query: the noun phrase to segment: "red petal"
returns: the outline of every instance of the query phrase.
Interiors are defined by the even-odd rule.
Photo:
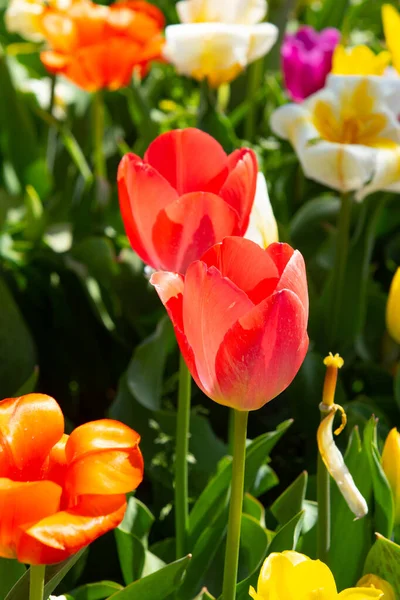
[[[62,511],[43,519],[27,528],[19,543],[18,552],[18,561],[33,564],[49,564],[58,562],[75,553],[92,542],[101,535],[114,528],[122,521],[126,507],[126,495],[116,495],[114,496],[85,496],[81,498],[76,506],[66,511]]]
[[[218,351],[215,365],[220,393],[219,397],[213,398],[220,403],[241,410],[255,410],[261,407],[282,392],[290,384],[304,360],[308,345],[306,329],[307,322],[305,312],[299,299],[292,291],[284,290],[274,294],[252,309],[235,324],[226,335]]]
[[[184,330],[188,343],[193,350],[198,376],[206,393],[213,398],[215,393],[218,393],[215,369],[215,357],[226,333],[239,317],[249,311],[253,304],[245,294],[226,278],[214,267],[209,268],[202,262],[198,261],[190,265],[185,280],[185,288],[183,298],[183,316]]]
[[[143,460],[138,445],[141,436],[120,422],[105,419],[85,424],[75,429],[66,444],[67,471],[65,481],[66,489],[70,498],[85,494],[115,494],[126,493],[136,488],[143,479]]]
[[[219,194],[239,215],[239,234],[244,235],[247,229],[252,208],[255,196],[258,170],[257,159],[255,153],[249,149],[241,149],[233,152],[228,158],[228,164],[230,172]]]
[[[52,448],[62,437],[64,429],[64,420],[62,412],[56,401],[51,397],[41,394],[30,394],[17,398],[6,399],[0,402],[0,476],[21,480],[34,480],[40,478],[44,464]]]
[[[54,483],[49,481],[25,482],[16,482],[1,477],[0,482],[0,556],[7,558],[15,558],[17,554],[17,547],[23,526],[42,519],[58,511],[62,489]]]
[[[286,289],[293,291],[299,298],[304,308],[307,320],[309,308],[308,291],[306,269],[303,257],[299,251],[293,251],[287,263],[284,264],[286,258],[290,253],[291,247],[286,244],[279,244],[285,248],[278,249],[277,244],[273,244],[266,249],[271,248],[272,255],[276,261],[279,270],[283,268],[279,282],[275,291]]]
[[[201,260],[209,266],[215,266],[223,276],[228,278],[240,289],[246,293],[253,303],[257,304],[273,293],[279,281],[279,272],[274,260],[269,253],[253,242],[239,237],[226,237],[221,243],[214,246],[202,256]]]
[[[174,327],[175,334],[182,354],[189,369],[198,386],[202,389],[204,389],[199,379],[192,349],[188,343],[184,330],[183,321],[183,299],[184,281],[182,276],[176,273],[164,272],[157,272],[152,275],[150,282],[155,287],[158,294],[168,313]]]
[[[153,241],[163,269],[176,272],[184,273],[191,262],[199,259],[205,250],[228,235],[236,234],[237,226],[237,215],[220,197],[210,193],[195,192],[182,196],[159,213],[156,224],[153,229]]]
[[[155,268],[161,267],[159,258],[153,242],[153,227],[161,210],[177,199],[177,193],[162,176],[150,166],[142,162],[140,158],[132,154],[126,154],[121,161],[118,170],[118,183],[121,212],[127,234],[133,248],[144,262]]]
[[[177,191],[179,195],[196,191],[207,191],[217,193],[228,175],[227,162],[227,156],[223,149],[217,141],[206,133],[194,128],[189,128],[182,130],[175,130],[159,136],[148,148],[144,160],[154,167]]]

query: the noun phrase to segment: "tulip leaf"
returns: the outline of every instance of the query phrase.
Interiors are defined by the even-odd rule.
[[[119,560],[122,573],[125,584],[128,585],[140,578],[145,562],[145,549],[141,541],[133,534],[117,528],[114,532],[116,541]]]
[[[394,380],[394,394],[397,406],[398,406],[400,410],[400,369],[397,369]]]
[[[178,590],[182,582],[183,576],[190,562],[190,555],[174,562],[153,574],[136,581],[120,591],[110,596],[110,600],[165,600],[169,595]]]
[[[63,562],[52,565],[46,567],[44,597],[47,598],[52,593],[67,574],[87,550],[87,548],[84,548]],[[29,581],[30,575],[29,568],[21,578],[20,578],[7,595],[4,600],[26,600],[29,596]]]
[[[277,531],[268,548],[268,555],[274,552],[281,552],[285,550],[295,550],[302,530],[305,516],[305,511],[303,510],[297,514],[288,522]]]
[[[232,470],[232,462],[228,459],[224,459],[219,470],[214,477],[210,480],[208,484],[197,500],[191,512],[189,522],[189,535],[191,543],[195,543],[200,534],[212,521],[216,514],[226,505],[231,478]],[[289,420],[280,424],[275,431],[269,432],[262,435],[253,440],[247,447],[246,452],[245,475],[245,491],[248,491],[252,486],[256,478],[259,468],[266,460],[275,445],[290,426],[293,421]]]
[[[15,560],[3,558],[0,558],[0,598],[5,598],[8,593],[11,589],[25,573],[26,569],[24,565]]]
[[[122,590],[123,588],[120,584],[109,581],[103,581],[101,582],[93,583],[81,586],[69,592],[65,596],[67,600],[104,600],[109,597],[113,593]]]
[[[314,198],[302,205],[295,214],[290,224],[290,237],[296,247],[300,247],[306,260],[314,257],[318,249],[326,238],[326,227],[328,223],[336,221],[340,208],[340,198],[326,195],[325,196]]]
[[[248,493],[246,493],[244,497],[243,506],[243,513],[248,515],[256,519],[259,524],[263,527],[265,527],[265,511],[264,507],[261,502]]]
[[[258,521],[249,515],[243,514],[241,522],[240,557],[238,579],[243,580],[254,572],[259,565],[260,561],[266,554],[268,546],[270,541],[266,529],[260,525]]]
[[[390,486],[382,467],[376,440],[376,430],[377,420],[372,416],[364,429],[364,437],[365,449],[369,462],[375,503],[374,526],[374,530],[389,538],[392,534],[394,523],[394,508],[393,497]]]
[[[36,364],[36,353],[33,340],[16,303],[4,280],[0,277],[0,398],[14,395],[20,387],[24,385],[31,376]]]
[[[194,600],[215,600],[215,597],[210,594],[206,588],[204,588],[200,593]]]
[[[400,598],[400,546],[381,535],[377,533],[376,538],[377,538],[368,555],[364,567],[364,574],[374,574],[389,582],[394,587],[394,593],[396,598]]]
[[[303,510],[308,479],[308,475],[307,472],[302,472],[299,476],[275,501],[271,507],[271,511],[281,526],[293,518],[298,513]]]
[[[351,587],[360,576],[365,559],[371,545],[372,530],[370,515],[355,521],[354,516],[333,480],[331,486],[331,512],[332,532],[330,556],[330,565],[339,589]],[[372,484],[365,442],[361,441],[358,428],[353,428],[345,455],[345,462],[359,490],[370,506],[371,504]],[[346,561],[343,560],[343,548],[346,548]]]
[[[148,508],[134,496],[130,496],[124,518],[118,528],[119,529],[125,532],[131,533],[144,543],[145,547],[147,547],[147,540],[151,527],[154,522],[154,517]]]
[[[321,30],[327,27],[336,27],[337,29],[341,29],[348,10],[350,6],[350,0],[325,0],[322,4],[317,22],[317,29]]]

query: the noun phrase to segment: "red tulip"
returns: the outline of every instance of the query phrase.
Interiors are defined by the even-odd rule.
[[[140,435],[125,425],[113,420],[106,419],[84,424],[74,430],[70,436],[64,434],[64,417],[55,399],[42,394],[31,394],[17,398],[9,398],[0,402],[0,557],[16,558],[21,562],[32,564],[49,564],[58,562],[75,553],[109,530],[114,528],[122,521],[126,507],[126,493],[136,488],[143,478],[143,460],[139,447]]]
[[[255,194],[258,167],[254,151],[245,148],[235,151],[228,156],[217,141],[207,134],[197,129],[190,128],[170,132],[159,136],[149,147],[143,160],[134,154],[127,154],[121,161],[118,172],[119,195],[122,215],[126,231],[133,248],[144,262],[156,269],[184,273],[192,261],[198,260],[207,249],[228,235],[245,235]]]
[[[203,392],[218,403],[240,410],[256,410],[274,398],[290,384],[304,360],[308,346],[307,326],[308,314],[308,294],[305,267],[302,255],[286,244],[273,243],[264,250],[252,241],[236,237],[229,237],[213,247],[199,260],[190,265],[185,276],[169,272],[156,272],[151,280],[171,318],[182,354],[194,379]]]

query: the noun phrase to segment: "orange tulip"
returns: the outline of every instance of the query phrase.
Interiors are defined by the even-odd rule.
[[[128,84],[135,68],[141,77],[147,72],[150,61],[160,59],[164,41],[161,34],[164,24],[163,14],[156,7],[141,0],[126,1],[109,6],[101,6],[86,0],[81,0],[73,4],[67,13],[49,9],[44,15],[42,21],[43,34],[51,49],[41,53],[41,59],[46,68],[52,73],[63,75],[85,90],[92,92],[104,88],[115,90]]]
[[[126,507],[126,493],[136,488],[143,479],[143,461],[139,446],[140,436],[128,427],[116,421],[105,419],[81,425],[69,436],[64,434],[64,417],[55,399],[42,394],[30,394],[16,398],[11,398],[0,401],[0,556],[7,558],[17,558],[20,562],[32,564],[49,564],[61,561],[80,550],[101,535],[114,528],[122,521]]]

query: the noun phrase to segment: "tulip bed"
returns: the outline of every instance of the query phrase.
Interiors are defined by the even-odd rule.
[[[296,0],[184,0],[121,1],[61,0],[0,0],[0,543],[0,600],[359,600],[400,598],[400,396],[400,17],[397,2],[386,0]]]

